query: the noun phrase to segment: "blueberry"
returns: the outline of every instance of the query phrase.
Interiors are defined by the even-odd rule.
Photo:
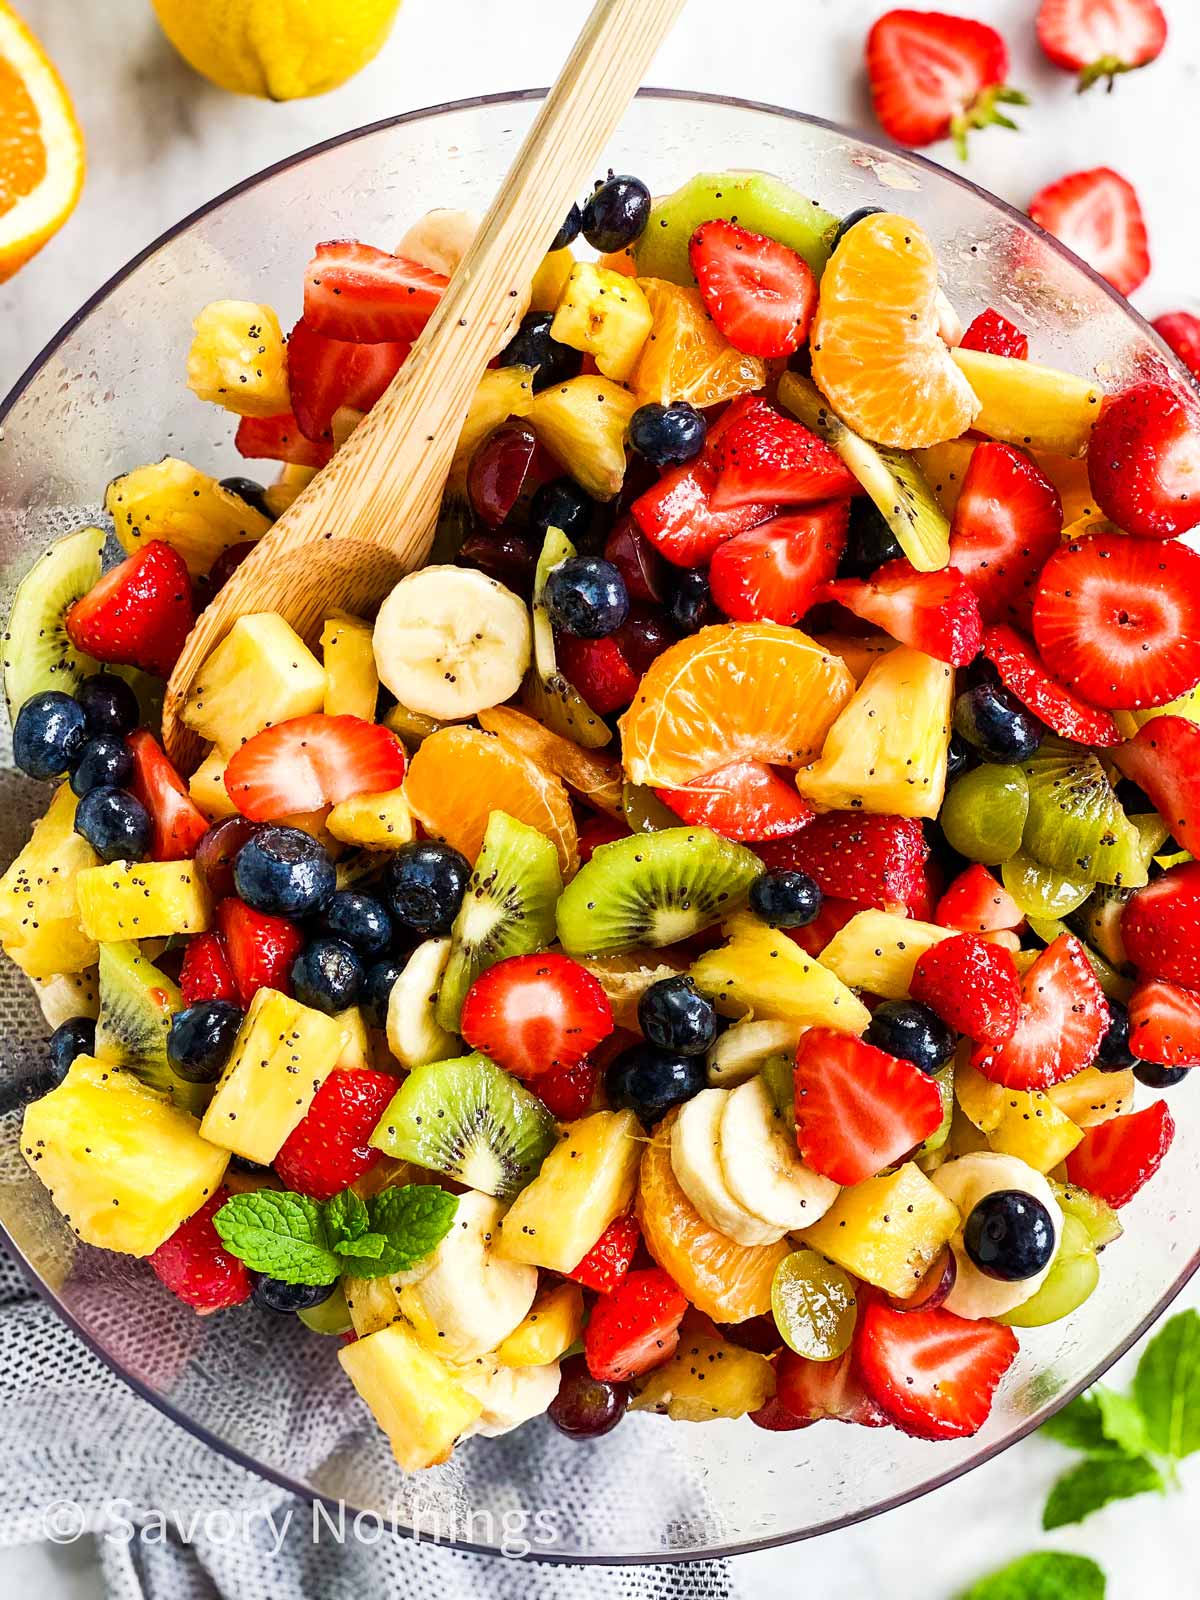
[[[558,628],[578,638],[595,639],[608,636],[623,624],[629,613],[629,598],[624,579],[616,566],[601,557],[593,556],[572,556],[551,570],[545,584],[544,601],[552,622]]]
[[[406,844],[393,854],[385,870],[383,881],[384,896],[394,917],[420,934],[441,936],[449,933],[462,902],[471,873],[471,865],[462,854],[448,845],[429,841]]]
[[[296,958],[292,965],[291,974],[295,997],[303,1004],[332,1016],[358,1003],[363,983],[363,965],[354,950],[340,939],[323,938],[312,941]]]
[[[262,1276],[255,1283],[252,1296],[254,1303],[267,1310],[285,1314],[313,1308],[328,1299],[336,1286],[336,1280],[322,1285],[295,1284],[267,1276]]]
[[[151,819],[145,808],[134,795],[121,788],[105,785],[92,790],[79,800],[75,815],[74,828],[105,862],[144,860],[149,849],[153,831]]]
[[[707,1086],[706,1064],[703,1057],[684,1055],[659,1049],[649,1044],[642,1043],[628,1048],[610,1063],[605,1074],[606,1095],[614,1108],[632,1110],[644,1124],[651,1125],[660,1120],[672,1107],[690,1099]]]
[[[979,1201],[968,1215],[963,1234],[964,1247],[972,1262],[986,1276],[1003,1281],[1014,1282],[1031,1278],[1048,1266],[1056,1250],[1055,1230],[1049,1212],[1039,1200],[1024,1191],[1010,1189],[994,1191]]]
[[[693,570],[686,570],[679,573],[666,599],[666,613],[680,630],[686,633],[692,633],[709,624],[717,621],[720,615],[713,603],[708,578],[704,572]]]
[[[167,1040],[167,1057],[173,1071],[189,1083],[215,1083],[227,1063],[243,1018],[242,1009],[226,1001],[212,1000],[199,1002],[177,1013],[172,1017]]]
[[[568,247],[578,236],[582,228],[583,214],[578,204],[573,204],[549,247],[551,253]]]
[[[256,481],[243,476],[231,476],[220,480],[220,486],[234,494],[269,518],[274,518],[266,499],[266,492],[263,486]]]
[[[542,485],[535,492],[530,503],[529,518],[530,531],[540,544],[551,527],[558,528],[577,549],[590,535],[596,504],[571,478],[558,478]]]
[[[271,1170],[270,1165],[255,1162],[236,1153],[231,1153],[229,1163],[229,1168],[250,1175],[266,1173]]]
[[[965,769],[970,759],[970,750],[965,740],[957,733],[953,733],[949,742],[947,757],[947,780],[956,776]]]
[[[641,996],[638,1005],[638,1018],[642,1033],[649,1044],[667,1053],[687,1057],[704,1055],[718,1033],[717,1013],[711,1001],[699,993],[691,979],[681,976],[661,980],[651,985]]]
[[[610,170],[608,178],[597,186],[583,209],[582,232],[588,244],[603,255],[627,248],[643,233],[649,219],[652,204],[649,190],[639,179],[626,175],[613,175]]]
[[[498,360],[501,366],[529,366],[537,369],[532,380],[532,390],[537,392],[553,384],[564,382],[578,375],[582,367],[582,353],[552,338],[550,332],[553,317],[551,313],[531,312],[522,319],[517,332],[500,354]]]
[[[1001,764],[1017,764],[1027,760],[1038,750],[1044,731],[1042,723],[1004,687],[986,680],[976,684],[957,697],[954,712],[954,730],[991,762]]]
[[[1145,1086],[1155,1089],[1168,1088],[1186,1078],[1192,1069],[1188,1067],[1170,1067],[1156,1063],[1138,1061],[1133,1067],[1133,1076]]]
[[[12,745],[15,764],[31,778],[46,780],[59,777],[68,770],[80,753],[87,739],[87,732],[84,712],[72,697],[59,691],[44,691],[31,697],[20,708],[13,728]]]
[[[88,730],[91,735],[118,738],[136,728],[140,721],[140,710],[136,694],[130,684],[114,674],[101,672],[84,680],[75,692],[75,699],[84,712]]]
[[[686,463],[699,454],[705,443],[708,428],[704,418],[689,402],[677,401],[669,405],[650,403],[641,406],[634,412],[629,425],[629,443],[648,461],[659,468]]]
[[[264,913],[289,917],[304,917],[320,911],[333,895],[336,885],[335,868],[323,846],[303,830],[281,825],[271,825],[260,830],[241,847],[234,860],[234,880],[237,893],[248,905]]]
[[[831,254],[851,228],[870,215],[882,213],[883,208],[876,206],[868,205],[859,208],[846,215],[839,223],[830,246]]]
[[[861,496],[852,499],[845,547],[838,565],[838,575],[844,577],[867,577],[876,571],[878,567],[903,555],[903,550],[884,517],[867,497]]]
[[[342,890],[334,894],[324,909],[320,921],[325,932],[349,944],[363,956],[379,955],[386,951],[392,941],[393,931],[390,915],[378,899],[356,891]]]
[[[823,895],[816,881],[802,871],[779,870],[765,872],[752,884],[749,895],[750,909],[764,922],[773,927],[800,927],[811,923],[821,911]]]
[[[1129,1034],[1130,1028],[1127,1008],[1123,1002],[1110,996],[1107,1000],[1110,1021],[1107,1029],[1099,1044],[1094,1062],[1095,1066],[1104,1072],[1118,1072],[1134,1066],[1137,1059],[1129,1047]]]
[[[123,739],[105,736],[91,738],[83,747],[82,752],[70,778],[70,787],[77,796],[82,796],[101,786],[123,787],[133,774],[133,761]]]
[[[52,1074],[56,1085],[64,1080],[71,1065],[78,1056],[95,1054],[96,1024],[93,1019],[83,1016],[76,1016],[66,1020],[51,1034],[47,1046]]]
[[[866,1042],[891,1055],[911,1062],[927,1075],[932,1075],[949,1062],[955,1053],[956,1035],[929,1007],[914,1001],[888,1001],[876,1007],[864,1037]]]
[[[365,972],[360,993],[359,1004],[369,1025],[378,1028],[386,1027],[389,1000],[393,986],[403,971],[404,963],[391,959],[384,959],[369,967]]]

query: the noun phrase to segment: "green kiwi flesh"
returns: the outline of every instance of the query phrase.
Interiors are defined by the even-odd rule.
[[[802,256],[817,277],[823,271],[839,220],[831,213],[769,174],[749,170],[698,174],[673,193],[655,200],[646,228],[633,247],[638,274],[688,285],[695,282],[689,259],[689,243],[701,223],[720,217],[787,245]]]
[[[1022,841],[1023,849],[1045,865],[1071,877],[1082,877],[1127,888],[1142,887],[1148,879],[1139,830],[1127,819],[1098,757],[1087,749],[1048,737],[1033,757],[1023,765],[1029,788],[1029,808]]]
[[[30,696],[50,689],[72,694],[84,677],[98,670],[98,663],[74,647],[64,628],[64,616],[69,607],[96,584],[102,572],[102,555],[107,535],[102,529],[88,527],[59,541],[33,565],[16,591],[4,639],[3,664],[5,689],[11,719]]]
[[[1086,943],[1090,945],[1117,971],[1126,972],[1131,970],[1121,931],[1122,918],[1125,907],[1134,892],[1109,885],[1097,885],[1087,900],[1068,919],[1072,928]]]
[[[183,1007],[182,995],[176,985],[141,953],[134,942],[124,941],[99,945],[99,980],[100,1002],[96,1031],[96,1058],[128,1071],[148,1087],[169,1096],[180,1108],[200,1116],[211,1098],[213,1086],[187,1082],[172,1072],[167,1056],[167,1039],[173,1015]]]

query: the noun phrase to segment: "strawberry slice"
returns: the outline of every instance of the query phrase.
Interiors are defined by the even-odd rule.
[[[595,1109],[596,1092],[601,1078],[601,1068],[590,1060],[585,1060],[570,1068],[542,1073],[537,1082],[537,1094],[558,1122],[573,1122]]]
[[[293,328],[288,341],[288,385],[294,416],[301,431],[309,441],[329,441],[333,414],[342,406],[368,411],[382,395],[412,348],[406,341],[365,344],[333,339],[313,330],[302,318]]]
[[[973,864],[953,880],[937,903],[932,920],[940,926],[959,929],[965,932],[980,933],[1020,929],[1024,924],[1024,915],[1010,894],[983,864]]]
[[[1027,627],[1038,573],[1059,545],[1063,521],[1062,504],[1057,490],[1029,457],[1005,444],[988,441],[977,446],[970,460],[953,517],[950,542],[950,565],[963,574],[976,593],[985,623],[1008,620]]]
[[[642,1234],[636,1216],[630,1211],[618,1216],[609,1224],[595,1244],[567,1276],[586,1287],[605,1295],[613,1293],[629,1271],[635,1257]]]
[[[990,1321],[964,1319],[942,1308],[912,1312],[898,1311],[875,1299],[862,1311],[854,1347],[857,1372],[866,1390],[896,1426],[914,1437],[933,1440],[967,1437],[978,1432],[989,1416],[996,1388],[1018,1353],[1018,1341],[1012,1329]]]
[[[817,587],[833,578],[845,547],[849,517],[849,501],[842,499],[812,507],[783,512],[745,532],[734,535],[719,546],[712,556],[709,578],[714,604],[734,621],[767,621],[797,624],[815,601]]]
[[[887,135],[898,143],[920,147],[951,135],[961,158],[966,159],[968,132],[991,125],[1015,128],[1016,124],[998,108],[1003,104],[1028,104],[1026,95],[1005,85],[1009,63],[1006,45],[996,30],[983,23],[943,14],[900,8],[888,12],[873,25],[866,42],[866,65],[875,114]]]
[[[1200,379],[1200,317],[1186,310],[1165,314],[1153,320],[1152,326],[1172,351],[1194,376]]]
[[[174,547],[161,539],[151,539],[111,570],[68,608],[63,619],[66,632],[76,648],[104,663],[133,665],[162,678],[168,677],[190,632],[195,617],[190,579],[184,559]]]
[[[849,1350],[833,1361],[816,1361],[805,1358],[785,1348],[776,1361],[776,1400],[791,1420],[791,1426],[804,1425],[827,1419],[873,1427],[888,1427],[888,1419],[863,1386],[856,1372],[853,1353]]]
[[[1000,1046],[982,1044],[972,1053],[971,1064],[990,1081],[1021,1090],[1043,1090],[1090,1066],[1111,1019],[1108,1006],[1082,944],[1066,932],[1055,939],[1036,959],[1021,980],[1021,1012],[1013,1034]]]
[[[191,939],[186,946],[181,967],[179,983],[185,1006],[207,1001],[218,1000],[237,1003],[240,997],[221,936],[214,932],[206,932]]]
[[[241,1004],[246,1008],[259,988],[269,987],[286,994],[291,992],[290,966],[305,943],[303,933],[286,919],[254,910],[236,897],[228,897],[217,905],[217,921]]]
[[[596,1302],[584,1336],[584,1354],[591,1376],[602,1381],[624,1382],[668,1361],[678,1345],[678,1327],[689,1305],[686,1298],[671,1278],[659,1268],[627,1272],[614,1292]]]
[[[1125,532],[1144,539],[1170,539],[1200,524],[1200,414],[1189,395],[1162,382],[1145,381],[1105,400],[1094,428],[1087,456],[1090,485],[1102,512]]]
[[[752,527],[770,517],[774,508],[768,503],[752,503],[716,511],[712,503],[718,480],[716,472],[702,459],[669,471],[632,503],[630,511],[638,527],[665,559],[678,566],[689,567],[706,565],[719,545],[725,540]]]
[[[806,826],[815,814],[796,790],[794,781],[789,781],[764,762],[744,761],[734,763],[678,789],[658,789],[654,792],[685,824],[707,827],[731,840],[755,842],[790,836]]]
[[[471,1047],[481,1051],[509,1072],[524,1079],[578,1065],[613,1028],[612,1010],[604,989],[592,974],[565,955],[548,952],[510,957],[493,965],[476,979],[464,1001],[459,1032]]]
[[[415,340],[436,308],[449,281],[447,277],[405,258],[350,239],[319,243],[305,273],[303,317],[311,329],[330,338],[368,344]]]
[[[986,629],[982,643],[983,653],[993,662],[1003,684],[1023,704],[1062,738],[1083,744],[1106,747],[1121,743],[1121,735],[1112,716],[1087,705],[1048,673],[1029,644],[1011,627],[1001,624]]]
[[[711,509],[717,513],[759,505],[800,505],[852,495],[860,491],[857,481],[833,450],[806,426],[765,406],[744,412],[737,421],[725,428],[711,448],[718,479],[711,496]]]
[[[1174,1138],[1175,1124],[1165,1103],[1160,1100],[1140,1111],[1117,1116],[1087,1129],[1082,1140],[1066,1158],[1067,1177],[1070,1183],[1100,1197],[1118,1210],[1130,1201],[1160,1166]]]
[[[1171,868],[1138,891],[1126,903],[1121,920],[1121,934],[1126,953],[1143,978],[1155,978],[1200,991],[1200,862],[1192,861]]]
[[[182,1223],[147,1259],[157,1277],[173,1294],[200,1313],[205,1314],[243,1303],[251,1296],[253,1284],[249,1271],[243,1262],[226,1249],[212,1221],[216,1213],[230,1197],[228,1189],[221,1187],[214,1192],[200,1209]]]
[[[698,227],[689,242],[689,259],[705,308],[720,332],[735,348],[749,355],[767,358],[786,357],[806,341],[817,304],[817,283],[807,262],[789,247],[723,219],[713,219]]]
[[[1037,38],[1044,53],[1054,65],[1079,75],[1078,89],[1081,93],[1105,77],[1111,92],[1115,77],[1150,63],[1161,53],[1167,38],[1167,21],[1156,0],[1043,0],[1037,18]]]
[[[1018,1023],[1021,1009],[1021,987],[1016,967],[1009,951],[969,933],[961,933],[928,948],[917,960],[909,986],[912,999],[923,1002],[954,1029],[981,1043],[1001,1045],[1011,1037]]]
[[[241,814],[255,821],[273,821],[284,817],[314,811],[364,793],[382,793],[399,787],[405,777],[406,761],[403,743],[387,729],[355,716],[314,714],[285,720],[252,736],[227,763],[224,776],[226,790]]]
[[[931,572],[918,572],[906,558],[900,558],[883,564],[867,578],[847,578],[824,584],[818,598],[837,602],[856,615],[885,629],[895,639],[958,667],[969,663],[979,652],[983,630],[979,604],[968,580],[952,568]]]
[[[1027,360],[1029,347],[1028,336],[994,308],[988,308],[973,319],[963,335],[959,347],[1019,360]]]
[[[1200,1064],[1200,994],[1161,980],[1144,980],[1135,986],[1128,999],[1130,1049],[1139,1059],[1174,1068],[1190,1068]]]
[[[912,1064],[845,1033],[820,1027],[805,1031],[797,1049],[794,1079],[797,1145],[805,1162],[815,1171],[844,1186],[863,1182],[904,1157],[938,1128],[942,1120],[942,1102],[937,1084]]]
[[[235,435],[235,447],[242,456],[251,459],[269,459],[307,467],[320,468],[331,459],[333,452],[332,440],[313,441],[305,437],[294,415],[289,412],[266,418],[242,417]]]
[[[780,930],[806,953],[818,957],[832,939],[862,908],[856,901],[825,895],[816,919],[804,926]]]
[[[924,869],[930,852],[919,820],[848,812],[830,812],[815,818],[802,832],[788,839],[765,843],[757,852],[770,870],[802,870],[815,879],[824,894],[855,901],[858,905],[884,909],[907,905],[924,890]]]
[[[1112,168],[1100,167],[1070,174],[1040,190],[1027,207],[1030,218],[1064,244],[1125,296],[1132,293],[1149,276],[1150,264],[1146,228],[1138,196],[1132,185]]]
[[[1180,845],[1195,855],[1200,855],[1200,727],[1184,717],[1164,716],[1153,719],[1140,728],[1135,738],[1113,751],[1113,760],[1124,775],[1143,789]]]
[[[624,709],[632,702],[640,679],[628,661],[615,634],[596,639],[582,639],[562,632],[556,636],[555,645],[557,665],[564,676],[595,712],[602,716]]]
[[[1034,606],[1033,633],[1042,659],[1057,678],[1093,706],[1124,709],[1159,706],[1173,700],[1200,681],[1200,556],[1179,542],[1150,542],[1116,535],[1099,535],[1062,545],[1044,566]]]
[[[369,1145],[369,1139],[399,1085],[391,1074],[364,1068],[331,1071],[316,1092],[305,1115],[288,1136],[275,1158],[274,1167],[288,1189],[324,1202],[350,1186],[375,1166],[383,1153]]]
[[[133,758],[134,770],[129,787],[149,813],[153,826],[151,858],[156,861],[191,859],[200,841],[209,829],[209,821],[191,799],[188,789],[154,737],[146,730],[138,730],[126,737],[126,744]]]

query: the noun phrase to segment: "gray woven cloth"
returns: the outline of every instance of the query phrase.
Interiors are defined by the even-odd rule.
[[[728,1563],[622,1568],[574,1568],[475,1556],[408,1540],[368,1526],[362,1538],[339,1541],[326,1518],[209,1449],[134,1394],[86,1349],[30,1289],[16,1268],[0,1251],[0,1546],[95,1533],[110,1600],[370,1600],[376,1596],[404,1595],[407,1600],[659,1600],[729,1600],[734,1591]]]

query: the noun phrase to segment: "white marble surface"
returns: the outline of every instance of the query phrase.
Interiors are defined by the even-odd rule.
[[[89,143],[92,168],[83,201],[69,227],[16,279],[0,289],[0,390],[6,389],[66,317],[128,258],[183,214],[248,173],[328,135],[393,112],[458,96],[548,82],[587,6],[578,0],[407,0],[384,54],[348,86],[319,100],[280,106],[228,97],[195,78],[163,42],[144,0],[16,0],[47,41],[77,100]],[[1186,1474],[1183,1495],[1126,1503],[1052,1539],[1039,1535],[1038,1519],[1045,1488],[1067,1460],[1055,1446],[1032,1440],[933,1497],[861,1527],[791,1550],[743,1559],[741,1577],[761,1600],[804,1592],[822,1600],[951,1600],[973,1577],[1028,1549],[1054,1545],[1095,1555],[1110,1573],[1110,1600],[1152,1595],[1177,1600],[1200,1596],[1192,1532],[1200,1502],[1200,1468]],[[1075,98],[1070,82],[1041,63],[1031,33],[1037,0],[961,0],[960,8],[1003,28],[1013,50],[1013,81],[1036,94],[1021,137],[994,130],[975,140],[970,173],[1020,206],[1042,183],[1075,168],[1108,162],[1136,183],[1146,208],[1155,269],[1136,301],[1150,316],[1179,305],[1200,306],[1200,212],[1194,168],[1196,90],[1200,79],[1200,10],[1193,0],[1163,0],[1174,32],[1167,54],[1154,68],[1120,84],[1114,97]],[[861,41],[882,0],[695,0],[649,76],[654,83],[711,90],[790,105],[845,122],[867,116],[860,69]],[[49,1600],[89,1600],[101,1590],[85,1546],[65,1551],[0,1551],[0,1595],[37,1590]]]

